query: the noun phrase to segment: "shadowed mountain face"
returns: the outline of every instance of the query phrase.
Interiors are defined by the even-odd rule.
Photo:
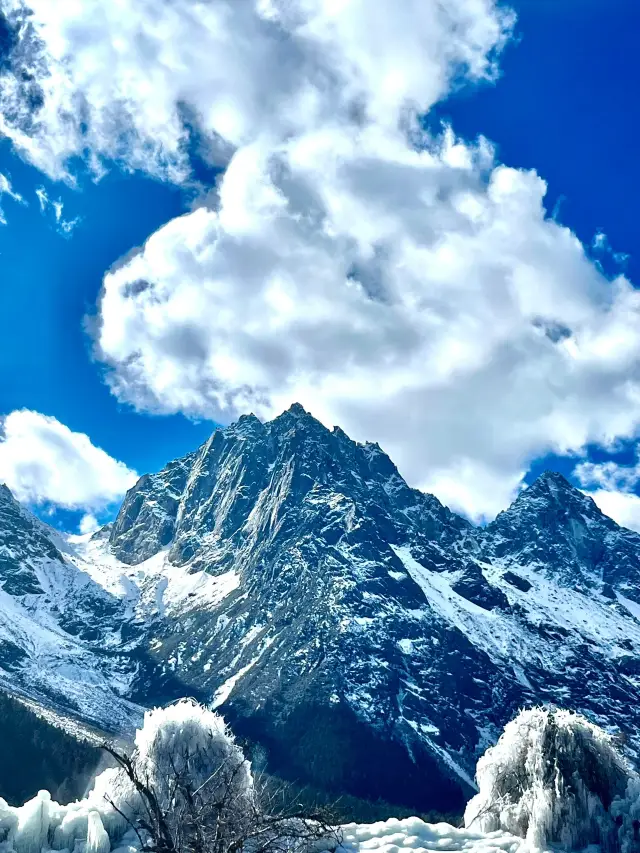
[[[602,724],[625,728],[635,749],[640,711],[640,536],[619,527],[558,474],[545,474],[484,530],[475,529],[432,497],[410,488],[378,445],[353,443],[339,428],[327,429],[297,405],[267,424],[250,415],[214,435],[197,451],[140,480],[127,495],[115,523],[89,539],[58,547],[44,526],[32,520],[43,540],[31,537],[28,551],[11,546],[1,568],[14,581],[0,593],[0,619],[5,598],[41,625],[54,619],[66,638],[71,632],[54,600],[77,596],[85,621],[104,640],[92,644],[76,632],[74,642],[85,654],[84,677],[98,673],[128,720],[137,707],[188,693],[214,702],[272,772],[328,790],[425,809],[457,810],[472,791],[474,762],[520,706],[545,701],[580,710]],[[30,649],[19,647],[25,658],[11,663],[14,679],[29,693]],[[44,563],[58,565],[59,583],[46,605],[42,580]],[[16,504],[19,521],[0,513],[0,538],[30,519]],[[87,716],[70,690],[60,689],[59,701]]]

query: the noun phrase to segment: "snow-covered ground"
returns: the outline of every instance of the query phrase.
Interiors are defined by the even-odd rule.
[[[428,824],[415,816],[404,820],[395,819],[369,824],[349,824],[342,827],[342,849],[350,853],[397,853],[413,851],[417,853],[431,850],[446,853],[450,851],[468,851],[472,853],[492,853],[496,851],[515,853],[524,845],[523,839],[501,832],[482,833],[462,828],[456,828],[446,823]]]
[[[105,806],[94,797],[68,806],[61,806],[51,800],[46,791],[21,807],[13,808],[0,801],[0,830],[8,830],[8,839],[1,845],[4,851],[18,853],[52,853],[60,850],[60,844],[70,844],[76,853],[137,853],[141,846],[133,830],[122,832],[122,827],[109,823],[102,812]],[[433,851],[444,853],[463,851],[471,853],[516,853],[524,844],[523,840],[502,832],[482,833],[456,828],[446,823],[428,824],[416,817],[401,820],[395,819],[369,824],[347,824],[340,828],[342,843],[338,853],[391,853]],[[112,833],[106,831],[103,820]]]

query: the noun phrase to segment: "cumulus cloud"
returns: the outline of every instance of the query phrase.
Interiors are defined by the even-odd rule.
[[[221,183],[219,209],[199,209],[168,224],[151,237],[142,251],[105,277],[97,341],[101,357],[113,367],[110,380],[117,396],[142,408],[227,420],[250,408],[266,418],[296,399],[327,423],[338,423],[357,439],[375,438],[390,452],[410,482],[434,491],[475,518],[495,513],[507,503],[533,458],[550,451],[569,454],[589,442],[605,442],[635,432],[639,419],[640,296],[623,277],[610,283],[589,260],[575,235],[544,216],[544,183],[533,173],[493,165],[487,146],[468,147],[448,134],[438,143],[426,139],[420,151],[372,127],[357,133],[317,132],[283,143],[277,152],[255,144],[235,154]]]
[[[264,136],[281,138],[336,122],[372,120],[393,127],[412,105],[427,110],[461,76],[474,79],[492,78],[496,72],[495,55],[507,36],[513,19],[492,0],[451,0],[445,5],[435,0],[346,0],[212,0],[121,0],[116,4],[95,0],[51,4],[51,0],[3,0],[2,9],[13,38],[7,67],[0,75],[0,130],[36,165],[53,177],[69,176],[69,160],[83,157],[98,174],[107,159],[179,180],[188,169],[186,146],[190,124],[206,135],[211,156],[225,157],[230,149]]]
[[[119,499],[137,478],[136,473],[93,444],[86,434],[74,432],[54,418],[29,410],[14,411],[0,419],[0,482],[5,482],[19,501],[36,504],[51,504],[69,509],[100,510]]]
[[[450,130],[428,135],[419,117],[462,81],[494,78],[496,53],[507,38],[511,19],[488,0],[406,0],[334,3],[326,0],[121,1],[118,5],[86,0],[54,8],[48,0],[7,0],[15,21],[28,5],[34,12],[21,34],[0,102],[4,130],[27,157],[54,176],[68,174],[69,158],[86,155],[97,174],[110,157],[173,180],[185,179],[188,124],[196,126],[208,158],[225,164],[224,176],[209,203],[167,224],[105,276],[96,325],[96,353],[109,367],[110,386],[119,398],[141,409],[229,420],[247,409],[267,418],[297,400],[328,424],[338,423],[355,438],[379,440],[412,483],[432,491],[476,519],[495,514],[514,495],[532,459],[551,451],[564,454],[635,433],[640,423],[640,295],[622,275],[610,281],[572,233],[544,210],[545,182],[535,174],[498,164],[487,141],[463,142]],[[26,92],[15,70],[22,55],[38,57],[37,91]]]

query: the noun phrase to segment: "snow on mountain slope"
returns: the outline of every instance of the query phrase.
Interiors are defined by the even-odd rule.
[[[149,620],[155,617],[178,617],[195,609],[202,610],[217,604],[238,586],[239,578],[233,570],[217,577],[202,571],[190,571],[188,567],[171,564],[166,549],[159,551],[151,557],[134,566],[117,559],[110,548],[108,538],[102,533],[97,534],[72,537],[73,550],[69,555],[70,562],[125,606],[128,617],[141,621]]]
[[[0,543],[1,626],[18,607],[26,636],[30,619],[55,651],[30,650],[25,639],[11,677],[31,690],[47,678],[33,661],[56,659],[55,687],[84,715],[104,713],[83,704],[91,678],[102,678],[119,702],[153,703],[188,694],[214,702],[278,773],[328,789],[420,807],[457,809],[473,790],[474,761],[520,706],[546,701],[580,711],[602,725],[626,731],[632,753],[640,747],[640,536],[619,527],[558,474],[543,475],[485,530],[477,530],[429,496],[410,488],[378,445],[353,443],[339,428],[327,429],[297,405],[267,424],[250,415],[214,434],[201,448],[138,482],[127,495],[115,522],[96,534],[60,543],[14,502],[0,499],[0,531],[29,528],[21,553]],[[7,673],[12,663],[0,646],[0,662]]]
[[[43,705],[70,713],[107,730],[129,729],[140,719],[140,709],[125,698],[131,680],[130,665],[116,656],[106,656],[102,650],[114,646],[119,616],[117,602],[87,575],[68,562],[67,546],[61,538],[20,506],[5,486],[0,486],[0,684],[8,692],[28,697]]]
[[[445,620],[454,625],[494,659],[509,659],[520,667],[528,667],[534,662],[543,667],[556,668],[559,662],[571,658],[571,637],[577,636],[580,642],[596,647],[613,662],[628,654],[630,645],[640,651],[640,622],[630,618],[628,608],[615,606],[611,600],[599,595],[588,597],[573,588],[562,588],[528,566],[519,566],[520,577],[528,581],[530,587],[525,593],[504,579],[504,567],[499,564],[484,564],[483,573],[490,583],[503,591],[508,601],[508,608],[488,610],[468,600],[453,589],[454,574],[446,572],[436,573],[422,567],[407,549],[394,548],[411,576],[418,583],[432,607]],[[548,642],[554,631],[562,643],[558,649]]]
[[[561,474],[549,473],[543,475],[519,496],[510,508],[500,514],[486,529],[483,539],[483,552],[493,561],[499,560],[503,566],[531,566],[563,586],[572,585],[587,591],[600,591],[612,598],[612,589],[624,590],[627,598],[640,602],[640,534],[623,528],[603,514],[592,499],[571,486]]]
[[[140,706],[128,699],[135,691],[136,682],[152,679],[155,671],[144,648],[148,640],[146,629],[157,618],[176,617],[190,609],[217,603],[239,583],[232,571],[219,578],[168,564],[166,552],[160,552],[135,569],[117,560],[104,545],[109,543],[105,535],[64,538],[19,505],[4,485],[0,489],[0,686],[7,691],[30,699],[63,715],[74,715],[106,731],[132,730],[143,712]],[[180,695],[183,688],[173,687],[170,696]]]

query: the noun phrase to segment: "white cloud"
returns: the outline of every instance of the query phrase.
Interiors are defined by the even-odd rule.
[[[100,526],[100,525],[96,517],[90,513],[85,513],[82,517],[79,523],[79,534],[84,535],[94,533]]]
[[[34,190],[39,203],[41,213],[46,217],[50,210],[52,214],[51,219],[57,232],[64,237],[69,237],[76,226],[81,221],[80,217],[67,220],[63,218],[64,204],[61,199],[57,200],[50,198],[45,188],[42,186]]]
[[[119,499],[137,478],[136,473],[91,443],[86,434],[74,432],[54,418],[30,410],[19,410],[10,413],[0,420],[0,482],[5,482],[18,500],[35,504],[49,503],[70,509],[98,510]]]
[[[597,490],[585,493],[591,496],[602,512],[609,516],[622,526],[640,532],[640,497],[633,493],[615,491]]]
[[[180,179],[187,172],[185,115],[189,116],[207,136],[212,156],[225,156],[229,146],[242,145],[264,136],[281,138],[316,127],[366,117],[393,128],[408,104],[427,109],[447,92],[453,78],[463,75],[477,80],[495,75],[494,50],[503,44],[512,18],[497,9],[494,0],[449,0],[446,6],[436,0],[258,0],[123,0],[107,3],[102,0],[4,0],[3,11],[17,28],[18,46],[12,53],[13,65],[0,75],[0,133],[6,134],[26,157],[54,178],[68,175],[68,159],[86,156],[98,174],[103,167],[101,158],[114,158],[129,166]]]
[[[607,236],[602,231],[598,231],[595,235],[592,242],[592,248],[597,251],[607,251],[609,247]]]
[[[622,465],[612,460],[600,463],[584,462],[575,467],[574,475],[585,489],[586,494],[590,495],[602,511],[621,525],[640,532],[640,497],[633,492],[640,482],[640,459],[633,465]]]
[[[599,463],[585,462],[578,464],[574,471],[574,475],[583,486],[593,486],[610,491],[631,491],[640,481],[640,460],[636,454],[636,462],[632,465],[623,465],[611,460]]]
[[[105,156],[178,181],[187,175],[183,114],[194,116],[210,157],[229,162],[215,200],[159,229],[140,252],[106,275],[96,331],[96,352],[110,367],[110,384],[118,397],[140,408],[228,420],[248,409],[269,417],[296,399],[327,423],[338,423],[356,438],[379,440],[411,482],[434,491],[475,518],[493,514],[513,496],[532,459],[551,451],[565,453],[635,434],[640,424],[640,296],[623,276],[610,283],[573,234],[545,214],[545,183],[535,174],[495,164],[488,143],[464,144],[448,132],[436,139],[420,131],[415,112],[426,111],[463,78],[493,77],[495,50],[505,39],[509,23],[489,0],[395,0],[335,2],[331,0],[219,0],[204,5],[193,0],[78,1],[66,4],[29,0],[37,43],[23,38],[23,51],[38,54],[40,92],[24,93],[19,76],[4,81],[0,103],[5,131],[24,154],[52,175],[66,174],[68,157],[88,152],[97,173]],[[42,104],[35,113],[23,108],[29,99]],[[25,4],[6,0],[15,13]]]
[[[6,225],[7,221],[1,204],[3,196],[6,196],[16,202],[20,203],[24,203],[23,197],[13,189],[12,185],[8,177],[1,173],[0,174],[0,225]]]
[[[601,231],[597,231],[592,241],[591,247],[595,255],[607,256],[613,260],[618,266],[623,268],[629,259],[629,255],[621,252],[615,252],[612,248],[606,234]]]

